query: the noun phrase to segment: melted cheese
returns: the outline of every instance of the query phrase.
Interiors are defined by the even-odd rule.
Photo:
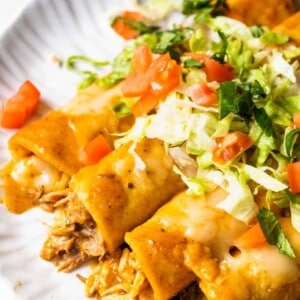
[[[15,163],[11,171],[11,176],[13,180],[21,185],[33,188],[43,188],[43,192],[46,193],[55,190],[56,183],[60,181],[61,173],[51,166],[46,162],[40,159],[35,156],[30,156],[19,161]]]
[[[253,296],[261,295],[262,299],[265,299],[270,292],[279,289],[288,284],[293,282],[299,278],[300,272],[295,260],[279,253],[278,249],[274,246],[266,245],[265,246],[249,250],[242,250],[240,254],[234,257],[228,255],[223,263],[226,263],[228,268],[225,276],[229,276],[229,274],[238,274],[238,275],[234,282],[234,286],[230,288],[234,289],[239,285],[241,286],[246,285],[245,291],[250,292]]]
[[[226,254],[232,242],[244,232],[247,228],[246,224],[234,218],[222,210],[212,207],[206,203],[205,199],[189,197],[184,193],[174,198],[170,203],[158,211],[154,218],[157,219],[162,226],[172,230],[172,228],[183,233],[185,237],[210,247],[214,253],[219,258],[223,258]]]

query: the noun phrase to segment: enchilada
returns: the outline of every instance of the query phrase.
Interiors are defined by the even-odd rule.
[[[135,291],[134,297],[142,296],[144,287],[148,296],[153,297],[152,292],[160,299],[168,298],[176,294],[195,280],[200,280],[202,290],[213,299],[212,294],[217,293],[219,298],[223,285],[211,284],[215,278],[228,283],[229,292],[223,297],[238,297],[233,292],[234,286],[226,274],[219,270],[228,262],[223,260],[224,252],[216,252],[220,244],[224,243],[224,249],[229,249],[231,242],[245,231],[256,212],[256,207],[250,199],[248,188],[243,196],[248,197],[242,204],[234,201],[239,194],[235,194],[217,209],[203,204],[202,198],[187,196],[178,196],[178,201],[172,207],[173,200],[163,208],[152,218],[128,234],[126,239],[133,251],[120,249],[124,234],[150,217],[153,212],[167,200],[160,201],[162,195],[156,189],[164,189],[167,185],[160,185],[163,181],[156,171],[164,170],[165,166],[155,165],[153,178],[148,174],[138,173],[138,179],[122,175],[129,173],[132,162],[141,169],[145,168],[144,160],[148,161],[147,155],[143,156],[150,148],[154,151],[151,155],[149,166],[155,161],[155,157],[163,157],[167,153],[153,150],[157,147],[147,140],[139,152],[139,143],[135,150],[128,143],[115,151],[100,163],[95,166],[81,169],[71,180],[71,189],[66,190],[67,197],[56,203],[59,222],[54,225],[49,238],[44,245],[42,256],[58,265],[59,269],[67,271],[74,269],[84,262],[94,257],[99,257],[104,266],[101,270],[107,269],[107,265],[118,263],[124,258],[130,273],[134,273],[138,276],[127,281],[128,286],[136,279],[140,283]],[[221,128],[214,128],[213,121],[217,122],[215,106],[211,110],[199,109],[198,113],[203,115],[201,119],[192,118],[200,132],[202,145],[195,146],[196,138],[188,141],[190,149],[194,151],[187,157],[184,152],[186,144],[180,140],[165,140],[165,148],[172,144],[185,144],[178,148],[173,145],[168,149],[176,161],[175,169],[189,186],[189,192],[199,193],[203,192],[203,188],[209,190],[217,185],[225,185],[221,180],[207,183],[206,178],[202,178],[203,173],[197,172],[197,165],[193,159],[197,156],[197,163],[204,168],[211,167],[221,171],[217,174],[227,173],[228,169],[210,162],[210,156],[202,157],[203,152],[210,155],[214,144],[209,138],[213,134],[217,144],[223,146],[231,139],[224,140],[222,135],[214,133]],[[193,97],[189,94],[189,101],[185,101],[186,86],[182,85],[180,90],[166,101],[165,112],[177,113],[176,109],[186,112],[191,108],[197,110],[197,106],[190,101]],[[273,256],[279,259],[292,270],[290,276],[285,276],[286,281],[277,281],[268,273],[269,278],[265,281],[260,277],[260,282],[269,287],[270,280],[276,282],[271,288],[277,291],[281,287],[289,286],[294,287],[294,277],[297,281],[297,267],[294,262],[290,264],[288,259],[275,255]],[[282,57],[278,57],[276,51],[272,52],[273,44],[266,52],[259,48],[259,55],[253,55],[249,61],[246,56],[246,63],[258,63],[260,68],[269,59],[268,54],[279,62],[283,63]],[[243,286],[242,298],[252,293],[258,297],[271,297],[273,294],[265,294],[250,281],[255,276],[251,273],[242,277],[250,284]],[[252,154],[251,145],[237,154],[241,155],[232,168],[240,172],[240,168],[249,175],[253,170],[249,165],[242,165]],[[244,261],[229,253],[232,257],[230,265],[225,267],[229,274],[243,272],[245,267]],[[201,232],[195,233],[197,227],[205,227],[203,222],[194,221],[194,217],[206,222],[205,215],[210,218],[207,222],[209,231],[218,233],[211,238],[202,239]],[[222,133],[238,128],[248,135],[247,127],[236,117],[230,128],[224,125]],[[156,132],[148,129],[144,132],[151,138],[156,135],[162,140],[166,137],[168,124],[159,128]],[[270,192],[280,192],[286,189],[286,180],[279,175],[277,181],[270,181],[276,185],[276,189]],[[96,282],[101,286],[101,278],[105,275],[101,272],[87,279],[87,285],[91,284],[97,291]],[[276,85],[282,83],[281,79],[286,77],[293,82],[293,76],[276,69]],[[182,183],[174,174],[170,172],[167,182],[174,186],[183,188]],[[243,76],[250,75],[244,69],[243,62],[234,62],[239,75]],[[273,115],[276,128],[282,133],[282,125],[269,105],[268,113]],[[246,251],[247,267],[257,267],[253,259],[254,254]],[[297,236],[290,225],[286,225],[285,230],[293,232],[288,238],[295,241],[291,244],[297,249],[296,244]],[[209,78],[208,74],[194,73],[196,80],[204,81]],[[278,95],[282,96],[282,90],[278,89],[272,96],[275,103],[278,104]],[[228,240],[223,227],[229,224],[228,230],[233,236]],[[255,189],[251,190],[251,194],[255,194],[263,186],[261,180]],[[245,90],[241,88],[238,92],[242,93],[248,88],[252,91],[260,86],[246,86]],[[156,120],[155,111],[150,111],[152,126]],[[250,203],[250,211],[240,211],[241,206],[246,206]],[[217,83],[210,83],[210,88],[215,90],[219,87]],[[196,83],[188,76],[184,84]],[[151,186],[155,189],[146,189],[143,195],[144,182],[147,182],[146,187]],[[154,206],[146,206],[138,200],[142,199]],[[268,165],[268,172],[273,173],[273,164]],[[218,162],[226,161],[226,156],[220,156]],[[221,33],[217,42],[221,41],[226,44]],[[296,96],[287,87],[288,96]],[[281,150],[277,148],[269,155],[277,154]],[[288,110],[289,114],[284,121],[291,121],[291,114]],[[136,186],[143,186],[135,196]],[[196,130],[187,133],[197,137]],[[236,260],[239,267],[231,269]],[[259,269],[258,274],[266,273],[264,269]],[[148,198],[151,193],[154,197],[155,202]],[[268,93],[269,83],[263,86]],[[293,64],[295,56],[287,60]],[[263,79],[258,76],[260,84],[265,83]],[[285,269],[279,269],[282,274],[287,274]],[[102,255],[108,252],[110,260]],[[255,40],[252,45],[256,46],[260,43]],[[177,178],[173,181],[168,181],[173,176]],[[182,121],[190,125],[187,118]],[[253,155],[251,163],[258,157]],[[234,141],[237,136],[229,135]],[[113,282],[118,283],[118,278],[114,278]],[[205,59],[205,64],[209,65],[209,60]],[[173,245],[175,250],[169,255]],[[250,40],[249,32],[244,31]],[[184,76],[188,74],[186,66]],[[161,117],[170,117],[167,113]],[[266,176],[262,178],[270,180],[270,177]],[[244,48],[247,43],[240,43]],[[177,135],[178,131],[174,130],[173,134]],[[181,213],[187,211],[189,216]],[[298,69],[295,63],[292,68]],[[229,123],[234,119],[227,118]],[[159,149],[163,149],[161,141]],[[175,167],[171,163],[169,169]],[[266,175],[261,171],[258,175]],[[244,137],[239,132],[238,137]],[[174,138],[171,133],[168,138]],[[174,193],[180,191],[174,188]],[[177,104],[179,99],[184,101]],[[168,197],[173,193],[167,192]],[[130,204],[126,207],[128,199]],[[231,41],[236,41],[236,36]],[[240,231],[235,234],[235,229]],[[90,296],[95,292],[90,291]],[[180,133],[186,133],[183,129]]]
[[[113,111],[112,106],[120,95],[120,91],[118,86],[113,89],[106,90],[94,85],[81,92],[61,108],[50,112],[41,118],[30,123],[15,133],[8,142],[9,149],[12,155],[12,160],[3,168],[3,201],[10,212],[21,213],[38,204],[40,198],[47,193],[62,191],[67,188],[70,177],[85,165],[81,161],[80,153],[85,144],[96,136],[102,133],[112,145],[114,138],[110,133],[117,133],[120,125],[124,120],[117,117]]]
[[[159,207],[165,203],[175,194],[185,187],[179,175],[173,172],[173,160],[165,150],[164,144],[160,140],[150,139],[144,139],[135,143],[129,142],[124,144],[110,153],[97,164],[83,168],[72,177],[70,184],[70,194],[68,202],[57,208],[58,220],[50,231],[49,237],[46,241],[41,252],[41,256],[46,259],[51,260],[57,265],[60,270],[70,271],[88,259],[95,257],[101,257],[106,253],[114,253],[124,241],[124,234],[148,219]]]

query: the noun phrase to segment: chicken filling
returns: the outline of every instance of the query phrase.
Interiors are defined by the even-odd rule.
[[[57,267],[59,271],[69,272],[86,262],[96,257],[102,256],[104,253],[103,243],[101,237],[97,231],[96,224],[92,218],[74,194],[70,193],[65,197],[55,202],[55,213],[56,215],[54,225],[50,227],[50,231],[48,237],[44,243],[43,247],[40,253],[41,257],[54,263]],[[52,195],[54,200],[59,195]],[[46,205],[49,205],[49,200]]]

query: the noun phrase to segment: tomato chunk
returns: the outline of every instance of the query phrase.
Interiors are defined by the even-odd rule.
[[[128,40],[136,38],[139,34],[139,31],[134,29],[129,25],[125,24],[124,20],[122,18],[126,18],[126,19],[138,21],[142,21],[142,16],[139,12],[133,11],[125,11],[121,14],[122,19],[117,17],[115,21],[113,22],[112,26],[115,32],[117,33],[125,39]]]
[[[213,159],[216,163],[223,164],[233,160],[234,159],[253,145],[253,143],[249,136],[239,131],[234,131],[236,132],[231,132],[224,136],[216,139],[216,145],[213,150],[212,152],[213,156]]]
[[[121,88],[124,96],[127,97],[138,97],[137,101],[132,108],[132,112],[136,117],[147,113],[154,108],[156,104],[170,92],[180,84],[181,72],[181,67],[177,62],[170,57],[169,53],[160,55],[153,56],[148,46],[143,46],[134,54],[133,67],[134,71],[128,74],[127,78],[124,81]],[[138,61],[143,61],[142,56],[145,55],[144,65],[142,62],[140,67]]]
[[[25,106],[23,106],[18,103],[10,101],[5,101],[2,105],[0,112],[0,123],[2,128],[10,129],[14,129],[19,128],[26,122],[27,114]]]
[[[142,72],[146,72],[148,69],[153,59],[153,56],[151,51],[149,47],[145,45],[141,45],[135,49],[132,60],[132,67],[133,71]]]
[[[122,93],[127,97],[137,97],[145,94],[150,91],[151,88],[150,83],[144,73],[140,72],[133,72],[128,74],[121,87]]]
[[[215,81],[219,83],[226,82],[224,81],[229,81],[235,78],[235,72],[233,68],[228,64],[226,63],[223,64],[211,58],[204,61],[204,72],[206,73],[207,79],[208,82]]]
[[[207,107],[212,107],[217,105],[218,101],[218,99],[216,91],[212,89],[205,83],[195,83],[188,88],[188,93],[194,102],[200,105]]]
[[[8,99],[3,102],[0,111],[0,127],[10,129],[19,128],[24,125],[27,120],[36,112],[40,99],[40,93],[38,89],[33,85],[34,84],[27,79],[20,87],[15,95]]]
[[[300,112],[296,112],[298,113],[294,113],[293,116],[293,124],[294,126],[292,127],[296,128],[300,128]]]
[[[84,165],[91,165],[96,163],[112,151],[112,147],[111,146],[105,137],[101,134],[86,144],[83,149],[81,160],[82,161]]]
[[[234,246],[243,249],[255,248],[263,246],[267,242],[264,234],[259,223],[258,222],[254,225],[239,238],[234,242]]]
[[[300,161],[296,161],[298,162],[293,162],[288,164],[287,167],[288,180],[291,192],[294,193],[300,193]]]
[[[227,63],[221,63],[213,58],[206,54],[197,53],[189,52],[190,53],[185,53],[185,55],[203,63],[204,64],[203,69],[206,75],[207,79],[208,82],[215,81],[219,83],[220,83],[234,79],[236,74],[234,68]]]

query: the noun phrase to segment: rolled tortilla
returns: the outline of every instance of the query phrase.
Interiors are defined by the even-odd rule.
[[[286,34],[287,35],[299,46],[300,44],[300,12],[297,12],[284,20],[275,26],[272,30],[278,33]]]
[[[200,287],[207,299],[212,300],[276,299],[296,299],[300,296],[299,285],[300,280],[299,251],[296,250],[296,260],[280,253],[277,247],[266,243],[258,247],[235,247],[235,243],[240,236],[249,229],[245,223],[232,217],[224,211],[213,206],[217,196],[222,198],[222,193],[212,194],[205,198],[188,196],[185,192],[175,197],[168,203],[159,209],[154,216],[145,223],[126,234],[125,239],[132,251],[141,269],[153,288],[155,299],[168,299],[176,294],[184,287],[197,277]],[[299,234],[291,226],[290,217],[279,217],[280,221],[285,232],[294,249],[299,249]]]
[[[100,161],[97,165],[84,168],[74,175],[70,183],[70,187],[77,197],[81,201],[96,223],[105,245],[106,251],[111,252],[115,251],[123,242],[125,233],[144,222],[161,206],[165,203],[177,193],[185,188],[185,186],[178,175],[173,172],[173,161],[166,151],[163,142],[155,139],[144,139],[136,144],[131,142],[122,145]]]
[[[56,191],[66,187],[70,176],[77,172],[82,166],[80,158],[80,152],[83,146],[97,135],[103,133],[112,143],[112,136],[108,134],[112,132],[117,132],[120,125],[120,119],[117,118],[111,106],[121,94],[118,86],[109,90],[104,90],[94,85],[81,92],[60,109],[54,110],[48,113],[39,119],[32,122],[18,131],[9,141],[9,149],[12,155],[12,160],[4,167],[3,174],[3,201],[10,212],[17,213],[21,213],[34,206],[37,200],[44,194],[52,191]]]
[[[271,28],[277,25],[293,14],[295,12],[295,8],[292,0],[267,0],[263,1],[247,0],[227,0],[228,12],[225,12],[227,16],[240,21],[250,26],[257,25],[267,26],[267,27]]]
[[[185,253],[190,244],[196,243],[202,245],[211,249],[215,259],[221,259],[227,251],[232,242],[246,230],[247,226],[242,222],[235,219],[224,211],[213,207],[207,201],[209,200],[199,197],[192,197],[183,192],[176,196],[156,212],[153,217],[143,224],[125,235],[125,240],[133,251],[136,259],[149,282],[154,292],[155,299],[162,300],[168,299],[174,296],[196,279],[194,272],[185,265]],[[197,260],[201,261],[202,257],[200,255]]]

